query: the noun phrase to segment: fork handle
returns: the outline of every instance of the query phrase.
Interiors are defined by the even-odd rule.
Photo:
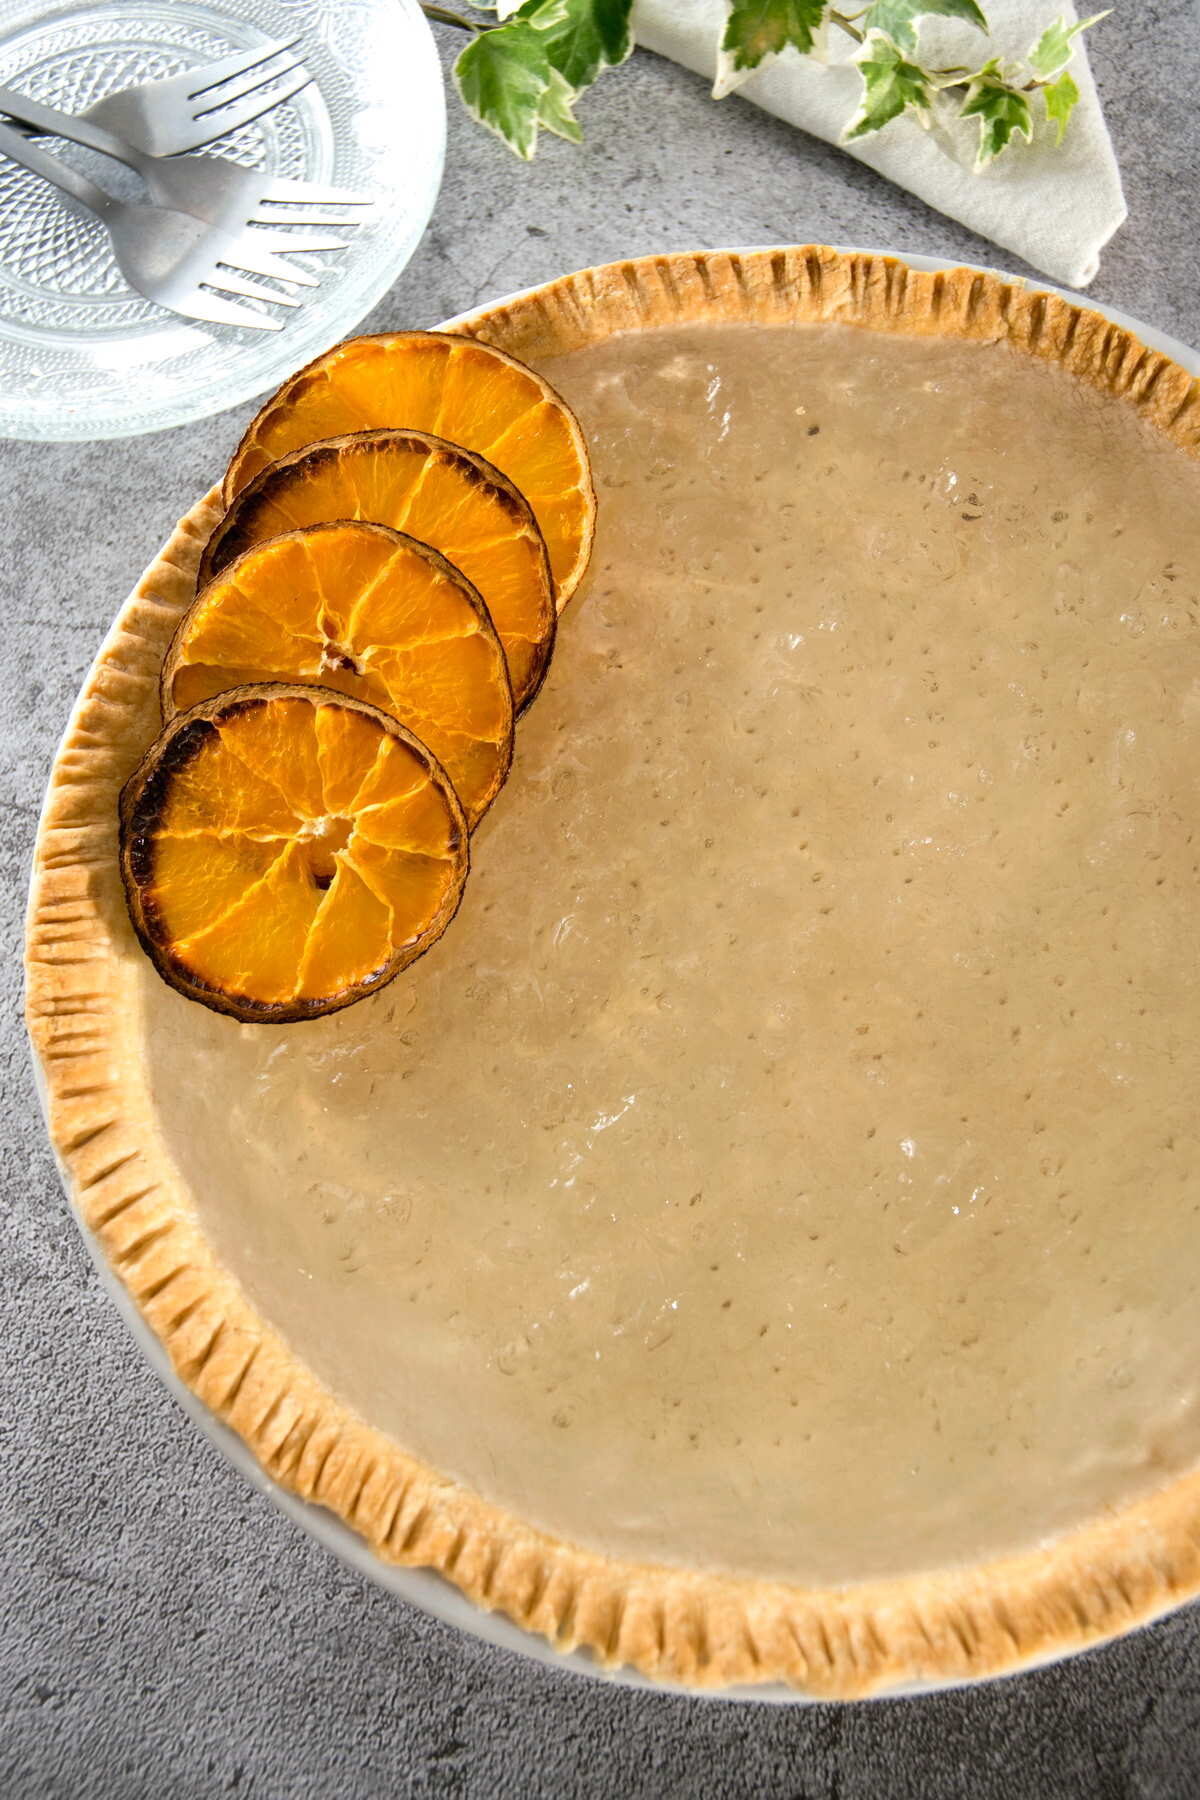
[[[59,137],[91,149],[136,169],[140,160],[138,153],[116,135],[84,118],[67,114],[8,88],[0,87],[0,113],[39,131]]]
[[[90,211],[104,219],[113,204],[111,196],[86,177],[49,154],[0,121],[0,154],[30,171],[66,193]]]

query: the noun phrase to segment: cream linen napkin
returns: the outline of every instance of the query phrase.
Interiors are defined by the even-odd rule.
[[[1056,148],[1044,125],[1028,146],[1021,140],[978,175],[972,169],[978,122],[955,122],[945,139],[904,115],[876,134],[843,147],[861,162],[1068,287],[1086,286],[1097,274],[1100,251],[1127,216],[1120,177],[1083,44],[1079,38],[1071,70],[1081,95],[1062,145]],[[849,61],[856,47],[850,38],[831,27],[826,66],[790,50],[753,74],[736,93],[803,130],[836,144],[856,109],[862,81]],[[637,43],[712,80],[726,12],[723,0],[636,0],[632,21]],[[1068,0],[986,0],[992,36],[984,55],[1020,55],[1059,16],[1077,17]],[[982,34],[934,17],[921,23],[922,61],[943,66],[982,59]],[[795,192],[796,237],[807,236],[800,179]]]

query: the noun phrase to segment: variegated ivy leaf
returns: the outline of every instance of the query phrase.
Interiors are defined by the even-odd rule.
[[[843,134],[847,142],[878,130],[910,107],[928,113],[931,103],[931,86],[926,72],[904,58],[894,42],[880,31],[872,31],[855,59],[863,79],[864,89],[859,109]]]
[[[454,80],[466,108],[526,161],[534,155],[540,125],[577,142],[581,133],[570,109],[575,93],[548,58],[542,33],[523,20],[515,19],[501,27],[478,34],[460,54],[454,66]]]
[[[573,112],[573,105],[578,96],[576,91],[561,73],[551,66],[550,80],[539,105],[538,122],[549,131],[573,143],[582,142],[582,132]]]
[[[1041,91],[1044,100],[1047,119],[1056,126],[1056,143],[1061,144],[1065,135],[1070,116],[1080,97],[1079,89],[1069,71],[1064,71],[1055,81],[1044,86]]]
[[[732,0],[720,47],[717,75],[713,90],[714,98],[720,98],[732,91],[767,59],[790,47],[805,54],[812,51],[827,9],[828,0]]]
[[[549,62],[576,92],[591,85],[604,68],[618,66],[630,56],[634,46],[630,26],[632,0],[525,0],[515,15],[539,30]]]
[[[1067,64],[1073,55],[1073,39],[1107,16],[1105,11],[1070,25],[1063,16],[1052,23],[1029,51],[1027,61],[1032,74],[1040,81],[1049,79]]]
[[[861,22],[864,31],[878,30],[889,36],[900,49],[913,55],[918,49],[916,22],[926,14],[961,19],[986,32],[988,28],[986,17],[975,0],[874,0]]]
[[[1016,134],[1028,140],[1032,135],[1032,117],[1028,101],[1024,94],[1008,86],[1003,79],[999,63],[992,61],[987,64],[972,81],[960,113],[960,117],[978,117],[980,124],[980,139],[975,166],[977,170],[984,168],[1007,146]]]
[[[534,155],[540,127],[579,143],[582,134],[573,109],[580,90],[591,85],[604,68],[617,65],[632,53],[633,41],[629,26],[632,0],[524,0],[514,11],[506,0],[498,0],[497,11],[508,15],[503,25],[481,32],[456,60],[454,78],[467,109],[527,161]]]

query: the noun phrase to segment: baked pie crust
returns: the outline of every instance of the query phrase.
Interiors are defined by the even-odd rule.
[[[136,950],[125,914],[116,850],[117,795],[155,728],[161,660],[192,593],[200,554],[221,513],[216,486],[182,520],[121,611],[91,671],[55,762],[37,848],[27,942],[29,1028],[46,1085],[51,1134],[79,1211],[191,1389],[245,1440],[276,1481],[341,1516],[386,1561],[437,1569],[482,1607],[498,1609],[564,1650],[584,1646],[606,1665],[629,1665],[654,1678],[702,1687],[782,1681],[819,1696],[849,1698],[904,1684],[989,1676],[1111,1636],[1200,1591],[1200,1473],[1193,1473],[1026,1553],[939,1572],[821,1588],[620,1559],[546,1534],[426,1465],[337,1399],[260,1315],[207,1239],[159,1128],[126,981]],[[1200,389],[1183,369],[1107,320],[1056,297],[969,270],[921,274],[893,259],[809,247],[768,252],[661,256],[582,272],[470,318],[457,327],[537,365],[617,334],[685,323],[826,324],[1009,346],[1119,399],[1189,455],[1200,450]]]

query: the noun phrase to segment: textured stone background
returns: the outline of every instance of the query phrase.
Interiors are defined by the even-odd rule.
[[[1099,1653],[1024,1678],[925,1700],[783,1710],[637,1695],[569,1678],[455,1635],[351,1575],[245,1485],[159,1388],[100,1289],[61,1194],[36,1111],[19,1017],[20,922],[39,799],[74,694],[117,605],[180,513],[221,468],[243,425],[242,414],[122,444],[0,445],[5,692],[0,711],[0,784],[9,843],[3,861],[4,1073],[9,1125],[0,1138],[4,1214],[0,1325],[0,1795],[25,1797],[307,1796],[658,1797],[1031,1800],[1194,1797],[1200,1790],[1200,1612],[1183,1613]],[[667,248],[813,239],[1001,261],[991,248],[829,148],[730,101],[715,112],[699,80],[643,53],[585,101],[586,149],[550,141],[528,169],[452,113],[448,173],[435,221],[420,252],[368,325],[431,324],[486,298],[601,260]],[[1092,56],[1126,184],[1131,219],[1106,252],[1094,295],[1200,344],[1200,58],[1195,0],[1129,0],[1094,37]]]

